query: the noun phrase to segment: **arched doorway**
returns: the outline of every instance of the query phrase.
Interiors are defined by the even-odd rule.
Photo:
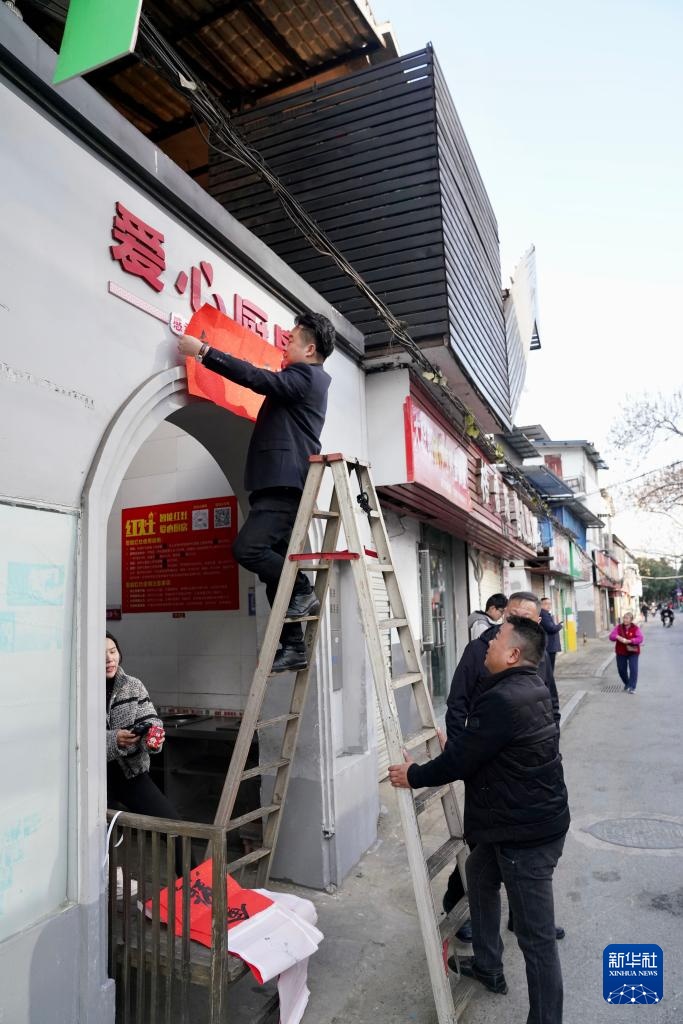
[[[76,774],[78,821],[78,901],[100,910],[93,914],[93,925],[86,937],[90,962],[106,964],[106,914],[102,865],[105,843],[106,783],[104,737],[104,689],[100,684],[102,673],[102,651],[106,606],[107,524],[113,503],[135,454],[166,419],[198,441],[218,464],[242,508],[246,499],[242,486],[243,464],[252,424],[187,393],[185,368],[178,367],[159,373],[141,385],[118,410],[101,441],[83,489],[83,510],[80,539],[81,553],[77,623],[77,718],[78,756]],[[88,983],[101,989],[106,979],[93,977]]]

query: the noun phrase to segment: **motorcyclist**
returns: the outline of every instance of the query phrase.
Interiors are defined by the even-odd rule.
[[[668,607],[663,607],[660,614],[661,616],[661,620],[663,625],[672,625],[674,618],[674,614],[672,609]]]

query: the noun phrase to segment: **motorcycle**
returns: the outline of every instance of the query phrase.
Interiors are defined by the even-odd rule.
[[[674,617],[673,613],[670,611],[661,613],[661,618],[663,627],[670,627],[673,625]]]

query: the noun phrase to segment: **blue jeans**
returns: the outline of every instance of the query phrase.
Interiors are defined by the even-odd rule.
[[[526,1024],[562,1024],[563,986],[556,938],[552,883],[553,871],[562,853],[564,841],[563,837],[545,845],[527,848],[514,848],[498,844],[478,843],[465,863],[472,925],[474,961],[482,972],[493,975],[503,972],[503,942],[500,934],[501,916],[500,885],[504,883],[507,891],[510,910],[515,922],[515,934],[525,959],[530,1008]]]
[[[625,687],[635,691],[638,678],[638,662],[639,654],[617,654],[616,657],[618,673]]]

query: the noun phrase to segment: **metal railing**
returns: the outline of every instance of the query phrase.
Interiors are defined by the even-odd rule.
[[[109,811],[106,818],[112,823],[109,850],[109,884],[108,911],[109,973],[117,985],[117,1024],[195,1024],[199,1019],[208,1024],[223,1024],[227,1019],[227,966],[226,833],[223,827]],[[212,894],[192,890],[190,878],[193,839],[212,862]],[[191,909],[198,899],[211,905],[211,948],[191,939],[190,931]],[[182,867],[181,932],[176,936],[175,869]],[[159,893],[169,884],[168,923],[161,923]],[[198,1017],[195,1008],[197,999],[208,1001],[208,1010]],[[120,897],[117,893],[117,882],[124,884]]]

